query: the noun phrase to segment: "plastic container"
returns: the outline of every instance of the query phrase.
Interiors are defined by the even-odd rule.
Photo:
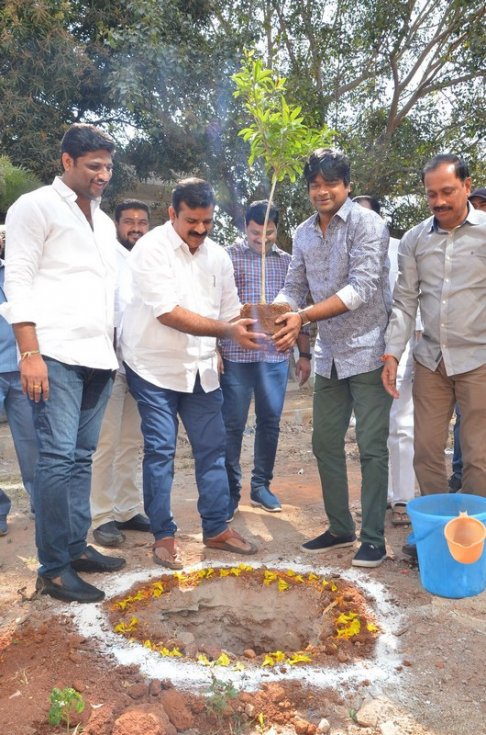
[[[483,551],[479,559],[472,563],[465,564],[455,560],[451,554],[444,532],[446,524],[464,512],[485,524],[486,522],[486,497],[457,493],[422,496],[411,500],[407,505],[407,512],[411,520],[413,532],[407,541],[417,544],[417,549],[421,581],[424,588],[433,594],[449,598],[459,598],[477,595],[486,589],[486,555]]]
[[[450,520],[446,525],[444,529],[444,533],[450,553],[455,560],[463,564],[470,564],[476,562],[482,555],[484,548],[484,541],[486,537],[486,527],[481,521],[476,518],[469,516],[467,512],[461,512],[457,517]]]

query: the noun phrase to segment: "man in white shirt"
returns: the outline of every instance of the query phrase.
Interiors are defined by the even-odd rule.
[[[0,309],[14,329],[20,354],[20,370],[22,386],[32,405],[39,453],[34,482],[34,497],[37,549],[41,565],[36,585],[37,591],[65,601],[93,602],[103,599],[104,593],[78,576],[78,572],[106,572],[118,570],[126,563],[124,559],[105,556],[86,544],[90,521],[91,458],[96,446],[103,413],[111,390],[112,372],[117,366],[113,343],[115,265],[115,235],[113,223],[99,208],[100,198],[111,177],[114,143],[108,135],[91,125],[76,124],[66,132],[61,145],[62,176],[55,179],[53,184],[21,196],[7,214],[7,235],[5,288],[8,301]]]
[[[113,547],[121,545],[125,538],[123,531],[150,531],[149,519],[141,512],[143,508],[141,494],[136,482],[139,448],[142,442],[139,416],[136,402],[129,392],[124,368],[118,353],[119,364],[110,398],[104,416],[97,448],[93,458],[91,493],[91,510],[94,539],[102,546]],[[115,221],[117,238],[116,251],[118,266],[118,284],[115,315],[116,329],[120,331],[124,308],[130,297],[130,288],[127,258],[135,243],[150,230],[150,214],[148,205],[141,201],[131,199],[120,202],[115,209]]]
[[[255,320],[238,319],[240,307],[230,259],[223,249],[207,237],[212,229],[215,200],[211,186],[203,180],[191,178],[179,182],[172,193],[172,204],[169,208],[170,221],[148,233],[135,245],[129,259],[133,280],[133,299],[125,310],[121,342],[128,384],[138,404],[144,439],[143,481],[144,503],[155,539],[153,550],[155,562],[171,569],[183,568],[181,553],[175,538],[177,527],[172,515],[170,502],[179,415],[183,423],[193,450],[204,544],[210,548],[244,554],[255,553],[256,547],[227,525],[229,490],[225,462],[225,433],[221,410],[222,396],[219,384],[216,345],[217,337],[230,337],[244,347],[256,349],[264,335],[249,333],[249,327]]]

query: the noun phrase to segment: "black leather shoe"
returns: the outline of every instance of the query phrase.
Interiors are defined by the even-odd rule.
[[[97,544],[108,547],[114,547],[122,545],[125,539],[125,535],[118,529],[114,521],[110,521],[99,526],[93,530],[93,536]]]
[[[86,582],[76,574],[78,573],[71,568],[64,570],[59,576],[61,583],[55,583],[51,578],[39,575],[36,582],[36,591],[40,594],[44,594],[63,601],[72,602],[88,603],[101,601],[105,597],[105,593],[94,586]]]
[[[105,555],[101,554],[91,546],[87,546],[81,557],[71,561],[71,567],[78,572],[111,572],[116,571],[125,566],[126,562],[124,558]]]
[[[115,522],[116,527],[121,530],[130,530],[146,532],[150,532],[150,522],[148,518],[142,514],[139,513],[127,521],[123,522]]]

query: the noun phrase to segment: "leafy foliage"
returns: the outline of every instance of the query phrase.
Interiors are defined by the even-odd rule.
[[[35,189],[42,185],[40,180],[30,172],[21,167],[13,165],[7,156],[0,156],[0,215],[4,216],[9,206],[22,194]]]
[[[104,125],[119,141],[118,161],[125,171],[112,191],[114,199],[133,174],[141,180],[156,178],[169,183],[181,175],[200,175],[214,182],[221,210],[233,224],[240,225],[246,201],[267,196],[271,184],[259,159],[248,172],[246,141],[237,135],[244,112],[241,98],[233,98],[231,76],[238,71],[243,48],[259,48],[265,67],[285,79],[285,96],[289,108],[298,108],[310,127],[319,128],[326,122],[339,132],[338,143],[351,158],[356,193],[372,193],[388,200],[422,191],[418,173],[425,159],[442,150],[455,150],[469,157],[478,186],[484,182],[485,94],[485,1],[479,0],[365,0],[357,4],[352,0],[136,0],[112,0],[108,3],[83,0],[5,0],[0,5],[0,155],[8,155],[14,165],[26,167],[47,183],[58,170],[58,143],[67,126],[79,120]],[[300,184],[281,181],[280,196],[288,228],[307,214]],[[270,113],[266,129],[272,129]]]
[[[85,703],[82,695],[73,688],[67,687],[61,690],[55,686],[50,693],[50,707],[48,716],[49,724],[58,726],[63,721],[66,725],[66,730],[69,734],[70,726],[70,722],[71,718],[74,713],[82,713],[85,707]]]

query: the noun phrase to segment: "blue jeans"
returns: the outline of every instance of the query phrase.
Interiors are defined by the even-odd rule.
[[[143,475],[144,509],[150,520],[151,529],[156,540],[174,535],[177,530],[171,511],[171,494],[174,472],[174,461],[178,428],[178,415],[181,419],[193,451],[196,479],[199,496],[197,508],[202,520],[203,535],[210,537],[217,535],[227,528],[226,518],[229,501],[229,490],[224,461],[225,449],[225,431],[221,413],[222,397],[220,389],[205,393],[201,386],[198,374],[192,394],[161,388],[145,380],[125,365],[128,386],[138,405],[144,442]]]
[[[33,507],[33,493],[34,471],[38,456],[37,445],[31,406],[27,397],[22,391],[19,371],[10,372],[0,373],[0,408],[5,412],[12,436],[24,487],[28,493]]]
[[[255,403],[256,426],[254,446],[254,463],[251,479],[251,492],[261,487],[269,488],[272,479],[279,437],[281,415],[283,408],[288,377],[288,361],[273,363],[262,362],[240,363],[224,360],[224,372],[221,376],[221,386],[224,398],[223,413],[227,436],[226,463],[231,495],[236,502],[240,500],[242,475],[240,461],[242,439],[246,424],[251,400],[254,395]]]
[[[70,561],[80,556],[86,548],[86,539],[91,521],[90,509],[91,459],[97,444],[102,418],[112,385],[112,371],[68,365],[50,358],[44,358],[47,365],[50,390],[49,400],[32,403],[39,451],[39,457],[34,480],[34,496],[36,531],[36,542],[41,566],[38,573],[53,578],[69,567]]]
[[[0,488],[0,518],[6,518],[6,517],[10,511],[11,505],[11,501],[7,494]]]

